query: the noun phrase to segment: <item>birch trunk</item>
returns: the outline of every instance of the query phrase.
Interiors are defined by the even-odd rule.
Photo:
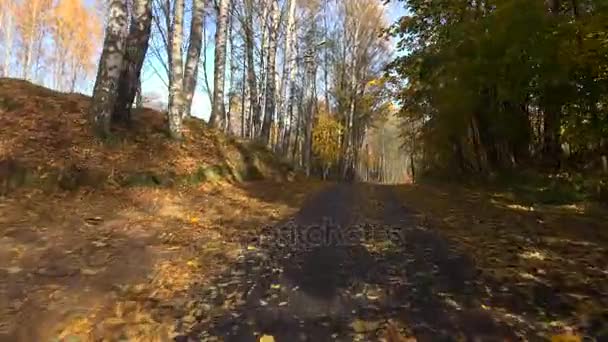
[[[234,41],[234,37],[233,33],[235,25],[235,20],[231,19],[230,22],[228,34],[228,38],[230,49],[230,63],[229,61],[230,69],[229,98],[227,115],[227,119],[226,130],[228,134],[232,134],[237,135],[238,131],[233,131],[238,127],[237,122],[233,121],[237,119],[234,106],[236,103],[237,95],[236,84],[238,68],[236,54],[236,45]],[[242,103],[242,97],[241,100]]]
[[[221,127],[222,125],[221,120],[225,117],[224,98],[225,73],[226,57],[226,37],[230,0],[220,0],[218,17],[216,26],[215,43],[214,76],[213,107],[209,123],[211,127]]]
[[[282,83],[284,84],[280,87],[284,90],[283,97],[280,113],[281,113],[281,123],[284,123],[280,129],[286,128],[283,135],[282,150],[284,154],[288,151],[290,135],[286,127],[285,120],[289,115],[289,125],[292,125],[292,109],[293,97],[292,99],[293,88],[296,76],[295,59],[296,57],[294,40],[296,31],[295,19],[296,5],[296,0],[289,0],[289,4],[287,22],[285,37],[285,57]]]
[[[184,107],[183,94],[183,86],[184,82],[183,77],[182,49],[183,31],[184,0],[175,0],[173,22],[171,33],[171,71],[169,81],[168,125],[169,131],[172,138],[177,139],[182,139],[182,111]]]
[[[304,118],[304,144],[302,150],[302,159],[304,168],[307,176],[310,176],[311,172],[312,144],[313,117],[314,97],[314,79],[316,75],[314,63],[314,54],[311,50],[309,58],[313,59],[312,61],[307,61],[305,85],[304,87],[305,91],[304,99],[305,103]]]
[[[266,106],[266,98],[265,94],[266,90],[266,60],[268,45],[268,2],[273,0],[261,0],[262,13],[260,18],[261,26],[261,43],[259,65],[260,72],[259,95],[260,113],[259,111],[258,125],[255,130],[260,133],[258,136],[262,135],[261,134],[263,116],[265,112]]]
[[[271,16],[268,28],[268,48],[266,68],[266,90],[265,94],[266,102],[264,120],[262,125],[261,138],[263,142],[267,145],[270,143],[270,136],[272,127],[272,123],[275,109],[275,71],[278,29],[279,27],[278,23],[280,14],[279,6],[276,0],[272,0],[271,7]]]
[[[148,48],[151,30],[152,12],[152,4],[151,0],[134,0],[133,7],[133,12],[131,16],[131,24],[127,42],[127,49],[125,55],[125,60],[119,85],[119,90],[114,115],[114,119],[126,122],[130,122],[131,116],[131,110],[140,82],[141,71]]]
[[[122,67],[127,35],[127,11],[126,0],[112,0],[109,5],[108,21],[106,31],[103,49],[98,68],[96,83],[94,89],[90,110],[93,128],[98,135],[105,137],[110,134],[111,115],[114,109],[116,100],[118,93],[118,84]]]
[[[193,11],[190,30],[190,37],[185,65],[184,86],[185,101],[183,113],[184,116],[190,116],[193,98],[196,87],[198,72],[198,67],[202,49],[204,17],[205,13],[205,0],[193,0]]]
[[[9,1],[5,4],[6,8],[3,8],[3,14],[5,15],[6,23],[4,30],[3,29],[5,51],[4,54],[3,77],[9,77],[10,73],[10,69],[11,53],[13,45],[13,10],[14,10],[12,2]]]
[[[252,0],[245,0],[245,23],[244,27],[245,35],[245,46],[247,62],[247,79],[249,90],[250,106],[251,110],[250,137],[255,137],[257,134],[257,129],[261,121],[260,105],[257,88],[257,78],[255,73],[254,54],[253,20],[253,5]]]

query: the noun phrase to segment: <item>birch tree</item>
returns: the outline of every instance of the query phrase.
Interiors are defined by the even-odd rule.
[[[281,103],[281,116],[280,121],[283,140],[282,145],[282,150],[284,154],[289,148],[290,135],[287,130],[285,122],[287,117],[289,117],[289,125],[292,125],[293,101],[293,89],[295,85],[295,80],[297,72],[296,67],[296,53],[295,40],[297,29],[295,21],[296,9],[296,0],[288,0],[289,2],[287,14],[287,20],[284,51],[284,68],[282,81],[284,84],[281,88],[283,92],[283,100]]]
[[[151,31],[152,9],[152,5],[151,0],[133,0],[133,10],[131,16],[131,23],[129,35],[127,41],[127,48],[119,86],[118,97],[114,114],[115,118],[124,121],[130,121],[130,114],[131,108],[140,84],[141,71],[148,48]]]
[[[15,4],[13,1],[7,0],[3,0],[0,4],[0,32],[2,35],[2,42],[4,49],[2,69],[2,73],[0,75],[7,78],[10,74],[11,58],[11,51],[13,50],[14,38],[14,30]]]
[[[42,42],[42,36],[46,30],[46,26],[48,23],[48,19],[52,6],[52,0],[29,0],[21,2],[18,8],[18,13],[17,17],[18,23],[18,27],[22,41],[22,54],[21,58],[22,72],[22,76],[25,80],[30,78],[32,69],[32,62],[38,59],[37,51],[38,53],[42,50],[36,49],[37,43]]]
[[[230,5],[230,0],[220,0],[216,26],[215,44],[214,75],[214,82],[212,111],[209,122],[212,127],[217,127],[221,125],[225,115],[224,100],[225,71],[226,63],[226,38],[228,22],[228,18]]]
[[[244,0],[244,10],[245,14],[244,23],[245,47],[245,51],[247,63],[247,79],[249,91],[250,107],[251,112],[250,129],[249,135],[252,137],[257,134],[257,128],[261,122],[260,103],[257,88],[257,78],[255,70],[254,53],[255,47],[255,43],[253,29],[253,0]]]
[[[275,67],[276,63],[277,41],[279,26],[280,11],[277,0],[271,0],[271,13],[268,25],[268,45],[266,69],[265,102],[265,113],[260,137],[265,144],[268,145],[270,141],[270,136],[275,107]]]
[[[190,30],[190,35],[185,66],[184,83],[184,97],[185,95],[184,112],[184,116],[190,116],[193,98],[197,83],[199,62],[201,54],[203,41],[203,28],[205,16],[205,0],[193,0],[192,15]]]
[[[171,43],[169,87],[169,97],[167,117],[168,117],[168,128],[171,137],[175,139],[182,139],[182,122],[183,118],[182,111],[184,107],[183,90],[184,81],[183,74],[182,52],[183,32],[184,10],[185,5],[183,0],[175,0],[173,11],[173,20],[170,31]]]
[[[110,134],[111,115],[115,107],[118,91],[118,85],[121,73],[124,57],[127,36],[128,24],[128,18],[126,0],[112,0],[109,5],[105,37],[102,54],[99,62],[98,71],[91,104],[89,111],[92,121],[93,128],[98,135],[105,137]]]

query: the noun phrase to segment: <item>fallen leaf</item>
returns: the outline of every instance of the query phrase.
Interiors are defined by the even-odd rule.
[[[275,340],[273,336],[271,335],[265,335],[261,336],[261,337],[259,341],[262,342],[275,342]]]
[[[93,241],[92,243],[95,247],[102,248],[107,246],[107,243],[100,241]]]
[[[6,268],[6,271],[10,274],[16,274],[21,272],[22,270],[23,269],[17,266],[13,266],[11,267]]]
[[[582,338],[580,336],[568,333],[567,334],[563,334],[555,335],[551,337],[551,342],[582,342]]]
[[[96,269],[90,268],[82,268],[80,271],[81,274],[87,276],[92,276],[97,274],[105,270],[105,268]]]
[[[378,329],[380,325],[380,321],[366,321],[358,319],[357,319],[351,323],[350,326],[356,333],[361,333],[370,332],[374,331]]]

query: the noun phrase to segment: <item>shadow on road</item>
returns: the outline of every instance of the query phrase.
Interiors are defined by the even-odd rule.
[[[451,249],[447,241],[436,233],[416,223],[413,212],[402,206],[394,195],[392,187],[376,185],[337,185],[310,198],[294,217],[270,228],[256,240],[244,245],[238,262],[225,274],[200,291],[196,321],[181,327],[187,333],[177,339],[187,340],[187,336],[197,339],[209,340],[216,336],[228,341],[255,341],[260,334],[273,335],[278,341],[379,340],[388,321],[397,325],[405,335],[414,336],[420,341],[468,339],[496,340],[515,339],[514,330],[485,311],[482,305],[483,292],[476,280],[478,274],[472,260]]]

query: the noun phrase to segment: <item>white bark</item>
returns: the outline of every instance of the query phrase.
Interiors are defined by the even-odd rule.
[[[244,22],[245,44],[245,50],[247,62],[247,78],[249,93],[251,115],[250,124],[250,130],[249,135],[253,138],[258,134],[259,126],[261,122],[261,116],[260,105],[257,86],[257,79],[255,71],[254,56],[253,16],[253,5],[252,0],[245,0],[245,18]]]
[[[119,93],[114,115],[116,119],[130,122],[130,113],[140,82],[141,71],[149,45],[149,40],[151,32],[152,10],[152,5],[151,0],[133,0],[133,8],[131,16],[131,25],[129,35],[127,41],[127,50],[125,54],[125,64],[124,62],[120,83]]]
[[[205,11],[205,0],[193,0],[192,17],[190,31],[190,37],[187,54],[185,67],[184,84],[185,101],[184,116],[190,116],[192,103],[198,76],[198,67],[202,49],[203,35],[203,30]]]
[[[271,14],[270,21],[268,25],[268,47],[266,68],[265,103],[265,112],[261,136],[262,140],[265,144],[269,144],[273,118],[275,109],[275,70],[276,62],[277,40],[279,25],[278,20],[279,22],[280,11],[277,0],[272,0],[271,7]]]
[[[182,52],[184,8],[184,0],[176,0],[174,6],[173,13],[173,23],[171,33],[171,55],[169,89],[168,118],[169,131],[172,138],[177,139],[181,139],[182,135],[182,121],[183,97],[183,75]]]
[[[13,20],[14,14],[14,7],[13,2],[9,1],[4,4],[4,8],[1,9],[2,13],[2,19],[0,22],[3,26],[2,32],[5,51],[4,52],[4,58],[2,72],[2,77],[8,77],[10,73],[11,52],[12,50],[14,38],[13,36],[14,24]]]
[[[109,6],[108,20],[103,50],[99,64],[97,77],[90,110],[93,126],[97,134],[104,136],[109,135],[110,131],[111,115],[114,109],[117,96],[117,90],[123,62],[128,28],[126,0],[112,0]]]
[[[225,115],[224,96],[225,76],[226,54],[226,37],[230,0],[220,0],[218,17],[216,25],[215,45],[214,74],[213,107],[209,123],[213,127],[221,126],[221,121]]]
[[[289,0],[287,23],[285,37],[285,57],[283,75],[281,88],[283,92],[283,99],[281,103],[281,117],[280,119],[284,127],[286,118],[292,113],[293,99],[293,88],[295,84],[296,72],[296,58],[295,39],[297,30],[295,22],[296,0]],[[283,137],[287,142],[283,141],[283,151],[288,151],[289,135],[286,130]],[[289,123],[289,125],[292,125],[291,119]]]

